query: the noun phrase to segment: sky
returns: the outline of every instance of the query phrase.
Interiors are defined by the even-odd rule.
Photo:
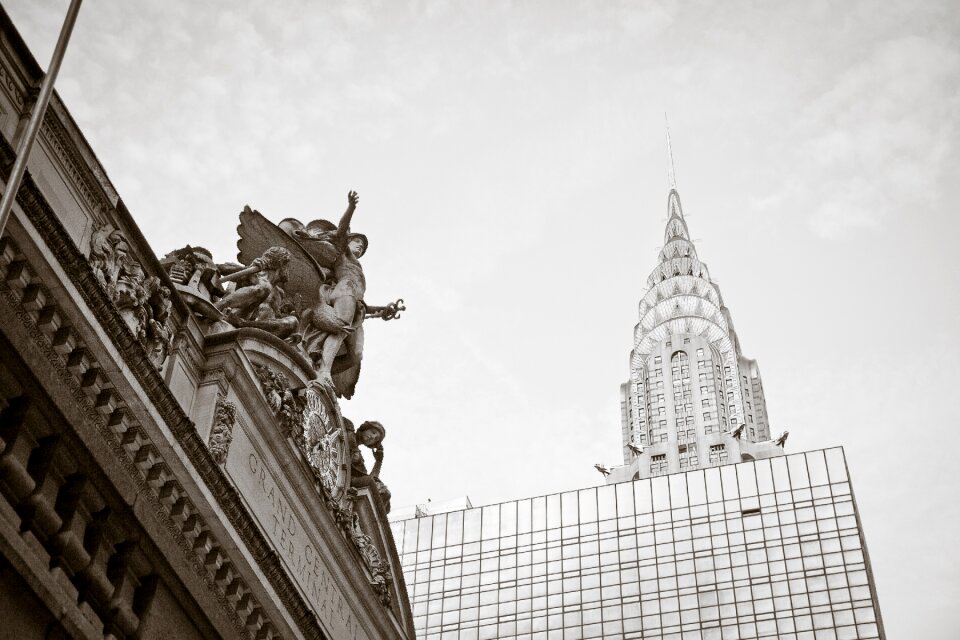
[[[946,1],[673,2],[451,1],[303,2],[87,0],[81,11],[56,88],[158,256],[187,244],[207,246],[219,261],[235,260],[237,214],[248,204],[271,218],[338,218],[351,188],[361,195],[353,226],[371,239],[364,263],[371,305],[403,298],[409,310],[396,322],[369,321],[358,394],[342,408],[352,420],[379,419],[387,428],[383,474],[397,506],[469,496],[476,505],[602,484],[594,463],[621,464],[618,385],[626,380],[637,307],[663,238],[668,186],[663,114],[669,115],[677,185],[698,253],[720,286],[745,352],[760,365],[773,432],[789,430],[788,452],[845,446],[889,638],[953,639],[960,630],[960,504],[956,441],[960,308],[960,270],[956,263],[960,152],[960,9]],[[8,0],[3,4],[40,64],[46,68],[68,1]]]

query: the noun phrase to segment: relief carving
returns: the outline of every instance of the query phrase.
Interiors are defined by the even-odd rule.
[[[236,419],[236,407],[233,403],[226,400],[223,396],[218,396],[214,423],[209,440],[209,448],[212,455],[217,464],[225,464],[233,436],[233,430]]]
[[[373,543],[372,537],[365,533],[361,527],[358,515],[354,514],[351,523],[350,536],[357,548],[366,566],[372,575],[371,584],[378,595],[380,601],[385,607],[389,607],[391,602],[390,588],[392,581],[389,563],[382,556]]]
[[[151,362],[158,368],[162,365],[172,347],[173,335],[169,323],[172,306],[169,289],[163,285],[159,278],[147,275],[132,253],[130,245],[122,233],[107,224],[96,229],[91,239],[91,250],[89,261],[97,279],[106,292],[130,330],[145,349]]]
[[[303,449],[304,427],[304,417],[305,401],[296,395],[285,375],[266,366],[254,364],[254,368],[268,403],[277,416],[281,431],[285,436],[293,438]]]

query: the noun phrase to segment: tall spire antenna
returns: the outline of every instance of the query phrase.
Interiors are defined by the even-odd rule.
[[[669,124],[666,112],[664,113],[665,121],[666,141],[669,165],[668,166],[668,175],[669,185],[671,189],[676,189],[676,183],[674,162],[670,137]]]

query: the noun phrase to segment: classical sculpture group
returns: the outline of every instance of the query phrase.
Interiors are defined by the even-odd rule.
[[[337,225],[321,218],[305,224],[289,217],[276,225],[248,206],[240,216],[239,265],[219,265],[221,283],[234,287],[214,304],[224,321],[236,327],[252,327],[262,329],[298,346],[315,365],[318,380],[336,391],[338,396],[351,398],[359,376],[363,345],[363,321],[368,318],[394,319],[404,309],[402,299],[384,306],[369,306],[365,301],[366,281],[360,260],[370,243],[365,235],[351,231],[350,225],[358,203],[358,195],[352,191],[348,195],[348,206]]]
[[[257,211],[246,206],[240,216],[237,263],[216,263],[206,249],[188,246],[168,254],[162,261],[181,296],[200,319],[204,320],[213,332],[241,329],[261,330],[281,340],[313,366],[316,377],[314,382],[334,397],[352,398],[358,381],[363,350],[363,322],[369,318],[396,319],[405,308],[402,299],[379,307],[365,303],[366,280],[360,260],[370,246],[367,236],[350,230],[360,197],[353,190],[347,195],[347,208],[336,224],[322,218],[305,223],[289,217],[275,224]],[[389,511],[390,492],[378,477],[383,458],[384,427],[378,422],[364,422],[355,433],[352,423],[344,417],[343,435],[309,433],[310,410],[283,375],[258,366],[257,371],[265,394],[285,434],[295,439],[322,476],[328,472],[318,460],[331,455],[337,448],[325,440],[342,438],[351,471],[351,487],[368,486],[378,495],[382,506]],[[376,464],[367,472],[359,446],[371,448]],[[332,487],[330,478],[323,476],[325,482]]]

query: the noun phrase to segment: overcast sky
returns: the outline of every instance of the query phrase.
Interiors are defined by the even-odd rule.
[[[466,495],[481,504],[601,484],[593,463],[620,464],[618,385],[626,380],[637,307],[662,240],[667,194],[664,112],[669,113],[679,190],[699,254],[719,283],[746,353],[760,362],[773,432],[789,429],[788,451],[845,446],[890,638],[955,638],[960,626],[960,508],[957,458],[960,274],[956,259],[960,189],[960,10],[955,3],[906,1],[694,2],[300,2],[88,0],[83,6],[57,88],[158,256],[189,243],[210,248],[220,262],[235,259],[237,213],[248,203],[275,221],[285,217],[337,219],[352,188],[361,196],[353,227],[371,238],[365,261],[369,304],[404,298],[409,310],[399,322],[368,322],[363,372],[355,399],[342,405],[353,420],[380,419],[388,428],[384,474],[397,506]],[[7,0],[4,4],[41,65],[46,68],[68,1]]]

